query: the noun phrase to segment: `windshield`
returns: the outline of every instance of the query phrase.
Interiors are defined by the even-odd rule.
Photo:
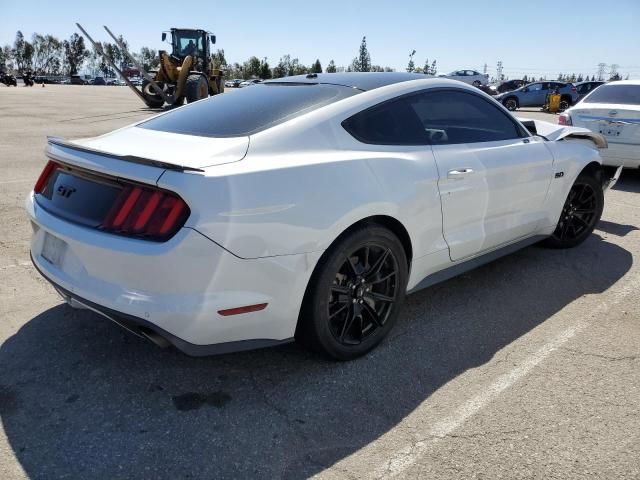
[[[193,55],[197,52],[203,52],[202,38],[202,34],[196,31],[174,31],[173,54],[179,56]]]
[[[617,104],[640,105],[640,85],[633,85],[623,84],[621,85],[610,84],[606,85],[603,85],[597,88],[582,101],[585,103],[604,103]]]
[[[351,96],[361,92],[357,89],[336,85],[320,84],[272,83],[262,84],[258,83],[251,87],[211,97],[177,109],[142,123],[139,127],[154,130],[189,135],[209,137],[225,137],[246,136],[271,127],[301,115]]]

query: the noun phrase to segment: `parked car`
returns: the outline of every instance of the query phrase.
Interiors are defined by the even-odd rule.
[[[557,90],[561,95],[561,100],[560,109],[565,110],[578,101],[578,94],[576,88],[573,84],[555,81],[543,81],[530,83],[513,91],[496,95],[495,99],[503,104],[509,111],[514,111],[522,107],[542,107],[545,103],[547,95]]]
[[[485,93],[492,96],[496,95],[496,91],[489,86],[485,85],[477,85],[476,87]]]
[[[106,79],[106,85],[112,86],[116,86],[119,85],[119,80],[116,78],[108,78],[110,79]]]
[[[95,77],[92,84],[94,85],[98,85],[103,86],[107,84],[105,79],[103,78],[105,77]]]
[[[75,85],[87,85],[88,83],[89,82],[79,75],[72,75],[70,78],[69,83]]]
[[[640,80],[627,80],[613,82],[602,85],[591,91],[582,101],[559,116],[559,124],[564,125],[571,125],[585,128],[604,135],[610,145],[602,153],[604,164],[632,168],[640,168]]]
[[[515,79],[511,80],[502,81],[496,88],[497,93],[503,93],[515,90],[527,84],[524,80]]]
[[[585,97],[587,95],[593,90],[606,82],[602,81],[584,81],[575,84],[578,95],[578,101]]]
[[[245,87],[255,85],[262,82],[262,80],[258,79],[249,79],[251,80],[246,80],[241,82],[239,86],[241,87]]]
[[[46,152],[50,158],[25,204],[34,227],[30,253],[35,267],[73,307],[89,308],[164,346],[172,344],[191,356],[281,344],[296,339],[338,360],[354,359],[375,347],[393,328],[406,295],[540,240],[555,248],[572,248],[588,238],[600,217],[610,173],[602,169],[598,148],[607,144],[599,133],[537,121],[527,126],[475,87],[441,78],[398,72],[390,73],[341,73],[292,76],[196,102],[98,137],[69,142],[50,136]],[[545,139],[529,132],[544,130]]]
[[[476,86],[483,85],[487,85],[489,77],[487,74],[482,74],[474,70],[459,70],[450,73],[447,75],[441,75],[441,77],[457,80]]]
[[[244,80],[240,79],[230,79],[226,81],[225,82],[225,87],[232,88],[238,88],[242,82]]]

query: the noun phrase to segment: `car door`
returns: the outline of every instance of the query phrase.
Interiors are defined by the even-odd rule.
[[[460,260],[528,236],[534,233],[545,216],[544,201],[551,181],[553,158],[543,139],[530,136],[511,116],[498,106],[477,94],[456,89],[432,89],[412,99],[411,103],[429,136],[439,175],[438,187],[442,205],[443,233],[449,249],[452,262]]]
[[[535,106],[539,106],[544,104],[543,83],[532,83],[526,87],[526,91],[523,90],[524,96],[520,103],[520,106],[525,107]]]

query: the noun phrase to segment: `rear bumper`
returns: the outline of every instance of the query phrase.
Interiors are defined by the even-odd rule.
[[[188,342],[146,320],[123,312],[119,312],[87,300],[65,289],[50,279],[43,273],[35,262],[32,255],[32,261],[36,269],[54,288],[67,302],[75,308],[84,308],[92,311],[112,321],[133,334],[149,340],[159,347],[164,348],[171,345],[186,354],[194,357],[214,355],[270,347],[292,342],[293,338],[281,340],[263,339],[254,339],[229,342],[207,345],[199,345]]]
[[[608,148],[601,151],[601,155],[604,165],[618,166],[622,165],[626,168],[636,168],[640,167],[640,145],[632,144],[625,144],[609,142],[608,144]]]
[[[91,309],[125,326],[131,324],[135,333],[144,333],[146,328],[156,333],[186,353],[193,355],[204,355],[280,343],[293,337],[304,292],[317,258],[314,254],[305,254],[253,259],[239,259],[192,228],[184,228],[168,241],[163,243],[151,242],[112,235],[61,220],[38,206],[30,194],[25,205],[34,229],[31,244],[32,260],[37,269],[65,297]],[[221,310],[262,303],[268,304],[263,311],[226,316],[217,313]],[[63,253],[52,262],[51,255],[43,251],[46,238],[52,237],[62,246]],[[242,346],[239,342],[250,341]]]

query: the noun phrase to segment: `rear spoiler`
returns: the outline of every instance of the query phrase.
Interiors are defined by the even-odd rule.
[[[603,135],[596,133],[584,128],[558,125],[539,120],[527,119],[519,119],[531,134],[540,136],[550,141],[558,141],[566,139],[584,139],[589,140],[595,144],[599,149],[603,149],[608,148],[608,143],[606,139]]]
[[[94,154],[123,161],[170,170],[183,172],[187,171],[204,172],[204,170],[198,168],[179,165],[131,155],[120,155],[106,152],[94,149],[76,144],[59,137],[47,136],[47,143],[64,148],[86,153]]]

